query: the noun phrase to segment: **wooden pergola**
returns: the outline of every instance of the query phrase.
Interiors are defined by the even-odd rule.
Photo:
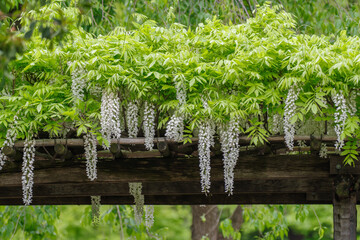
[[[294,152],[287,152],[282,135],[268,138],[269,143],[260,147],[249,146],[250,139],[245,136],[240,139],[241,151],[235,170],[234,195],[228,196],[224,191],[222,156],[218,142],[213,149],[211,160],[211,188],[208,197],[201,192],[198,154],[197,149],[197,139],[192,139],[192,143],[185,144],[167,141],[163,138],[155,138],[156,149],[152,151],[145,151],[143,138],[113,140],[109,151],[103,151],[99,145],[98,155],[99,161],[97,166],[98,176],[95,181],[91,181],[86,177],[83,143],[83,139],[48,139],[36,140],[36,155],[34,175],[33,205],[90,204],[90,196],[101,196],[101,204],[133,204],[134,199],[129,193],[128,182],[143,182],[142,192],[145,196],[145,204],[187,205],[208,204],[333,204],[334,239],[356,239],[356,204],[359,203],[358,192],[360,185],[360,166],[350,167],[342,164],[344,158],[334,153],[330,146],[327,158],[320,158],[319,153],[321,142],[333,146],[335,138],[329,136],[318,139],[308,136],[298,136],[294,139],[305,141],[308,147],[295,147]],[[0,174],[0,205],[22,205],[21,164],[23,141],[17,141],[14,148],[4,148],[3,152],[12,160],[6,163]]]

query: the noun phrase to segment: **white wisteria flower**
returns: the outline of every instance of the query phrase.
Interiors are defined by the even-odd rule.
[[[135,205],[134,210],[135,220],[138,225],[140,225],[142,221],[142,217],[144,212],[144,195],[141,194],[142,190],[142,183],[138,182],[132,182],[130,183],[129,184],[129,190],[130,194],[134,197],[134,201]]]
[[[322,158],[327,158],[328,151],[327,149],[327,145],[324,143],[322,143],[321,146],[319,153],[319,156]]]
[[[277,134],[275,133],[280,133],[281,129],[281,115],[277,113],[275,113],[272,118],[272,133]]]
[[[96,179],[97,177],[97,140],[95,135],[89,132],[88,133],[84,135],[84,145],[86,161],[86,171],[88,178],[92,181]]]
[[[177,84],[179,83],[175,83],[176,93],[176,97],[179,102],[179,106],[181,106],[185,104],[186,102],[186,89],[184,84],[183,83]]]
[[[145,205],[145,226],[150,229],[153,226],[154,222],[154,206],[152,205]]]
[[[154,145],[155,129],[155,114],[154,105],[150,103],[146,102],[145,105],[143,121],[143,127],[145,139],[145,146],[147,150],[152,150]]]
[[[32,192],[34,182],[33,180],[34,176],[33,169],[34,171],[35,151],[35,139],[30,139],[26,138],[24,144],[23,154],[22,173],[22,183],[23,197],[23,201],[26,206],[31,204],[33,195],[33,190]]]
[[[239,154],[240,146],[239,142],[240,132],[240,125],[238,119],[232,119],[225,125],[220,125],[220,135],[221,149],[223,153],[224,174],[225,188],[225,192],[231,195],[233,194],[234,182],[234,169],[236,165]]]
[[[346,121],[348,117],[347,112],[348,114],[349,110],[346,104],[346,101],[341,91],[340,92],[340,93],[335,94],[332,98],[336,108],[336,110],[334,114],[334,119],[335,127],[334,125],[335,132],[337,136],[337,140],[335,144],[335,148],[340,151],[344,145],[344,140],[340,138],[344,130]]]
[[[91,196],[92,214],[92,223],[94,226],[98,226],[100,223],[100,216],[101,196]]]
[[[12,148],[14,145],[17,135],[15,127],[16,127],[18,118],[17,114],[16,114],[13,119],[13,122],[11,122],[8,129],[6,134],[6,138],[4,142],[3,146],[0,150],[0,170],[2,169],[7,159],[6,155],[3,154],[3,149],[4,147],[8,147]]]
[[[136,101],[130,101],[128,104],[126,114],[126,121],[128,129],[128,134],[130,138],[134,138],[137,137],[138,131],[138,108],[138,102]]]
[[[182,141],[183,137],[184,125],[184,117],[180,116],[176,116],[176,114],[174,114],[167,123],[165,136],[170,140],[177,141]]]
[[[101,105],[101,122],[100,120],[101,128],[101,133],[104,139],[106,139],[109,143],[110,145],[111,141],[111,138],[120,139],[121,135],[120,116],[120,100],[117,94],[113,92],[109,91],[103,91]],[[104,144],[102,145],[106,149],[110,148]]]
[[[71,86],[72,94],[75,102],[78,99],[82,101],[83,101],[84,97],[84,90],[86,87],[86,79],[84,78],[85,72],[82,68],[77,68],[71,72],[71,76],[72,84]]]
[[[212,121],[206,120],[199,125],[199,136],[198,145],[199,157],[199,161],[201,180],[201,186],[202,190],[205,194],[209,193],[211,184],[210,174],[211,168],[210,162],[211,146],[214,146],[215,125]]]
[[[293,85],[289,90],[288,93],[285,103],[284,116],[284,124],[285,142],[287,146],[290,150],[293,150],[294,145],[295,125],[294,123],[291,123],[291,119],[292,119],[296,112],[296,105],[295,103],[298,98],[299,92],[301,91],[297,90],[296,92]]]

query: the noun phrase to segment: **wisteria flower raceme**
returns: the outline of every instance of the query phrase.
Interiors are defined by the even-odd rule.
[[[211,168],[210,163],[211,146],[215,145],[214,144],[215,125],[212,121],[208,120],[203,122],[202,122],[199,127],[199,138],[198,145],[199,157],[199,161],[201,180],[201,184],[202,192],[207,193],[205,194],[209,193],[211,184],[210,173]]]
[[[78,99],[82,101],[84,100],[84,90],[86,86],[86,81],[84,77],[85,73],[85,72],[83,69],[77,68],[76,69],[72,71],[71,76],[72,83],[71,88],[73,97],[75,101]]]
[[[142,221],[142,217],[144,212],[144,195],[140,194],[142,193],[142,183],[138,182],[131,182],[133,183],[129,183],[129,191],[130,193],[134,198],[135,205],[134,210],[135,216],[135,220],[138,225],[140,225]]]
[[[294,85],[289,89],[288,94],[285,102],[284,117],[284,124],[285,142],[287,146],[290,150],[293,150],[294,145],[295,125],[296,124],[291,123],[291,118],[295,115],[296,111],[296,105],[295,103],[298,98],[299,92],[301,91],[294,89]]]
[[[232,119],[225,125],[220,126],[220,135],[221,149],[223,153],[224,174],[225,188],[225,192],[231,195],[233,194],[234,182],[234,169],[236,165],[239,154],[240,147],[239,143],[240,131],[240,125],[238,119]]]
[[[30,205],[32,201],[33,194],[33,190],[32,192],[34,182],[33,180],[34,176],[33,169],[34,171],[35,151],[35,139],[30,139],[26,138],[25,140],[23,154],[22,175],[22,181],[23,199],[24,205]]]
[[[273,115],[272,122],[272,133],[274,133],[275,134],[280,132],[281,130],[281,118],[280,114],[277,113]]]
[[[185,104],[186,102],[186,89],[184,84],[175,84],[176,92],[176,97],[179,102],[179,106],[181,106]]]
[[[92,181],[96,179],[97,177],[97,140],[95,135],[89,132],[85,135],[84,136],[84,145],[86,161],[86,171],[88,178]]]
[[[174,114],[167,123],[165,136],[170,140],[177,141],[182,141],[183,137],[184,125],[184,118],[181,116],[177,116]]]
[[[337,140],[335,144],[335,148],[340,151],[344,145],[344,141],[341,137],[342,134],[344,130],[346,121],[348,117],[347,112],[348,114],[349,110],[346,104],[346,101],[342,93],[343,92],[341,92],[332,97],[332,99],[336,108],[336,110],[334,114],[334,120],[335,124],[334,128],[337,136]]]
[[[0,150],[0,170],[2,169],[7,159],[7,158],[3,153],[3,148],[7,146],[8,147],[12,148],[13,147],[17,136],[16,132],[15,127],[17,124],[18,117],[17,114],[16,114],[13,119],[13,123],[12,121],[7,131],[6,138],[4,142],[3,146]]]
[[[327,149],[327,145],[324,143],[322,143],[321,146],[319,153],[319,156],[322,158],[327,158],[328,151]]]
[[[154,222],[154,206],[152,205],[146,205],[144,209],[145,209],[145,226],[150,229],[153,226]]]
[[[104,91],[103,92],[101,104],[101,122],[100,120],[101,128],[101,133],[104,139],[106,139],[109,143],[110,145],[111,141],[112,136],[113,137],[117,139],[120,139],[121,135],[120,116],[120,100],[118,96],[114,92]],[[103,147],[106,149],[110,148],[104,144]]]
[[[136,101],[130,101],[128,104],[126,114],[126,121],[128,129],[128,134],[130,138],[134,138],[137,137],[138,131],[138,117],[139,119],[138,112],[138,102]]]
[[[101,196],[91,196],[92,214],[92,222],[94,226],[98,226],[100,223],[100,209],[101,203],[100,205],[101,200]]]
[[[145,139],[145,146],[147,150],[152,150],[154,145],[153,141],[155,136],[155,114],[154,105],[147,102],[146,101],[145,105],[143,123],[143,127]]]

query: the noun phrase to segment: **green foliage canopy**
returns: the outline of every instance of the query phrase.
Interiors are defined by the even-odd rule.
[[[249,19],[246,23],[237,25],[225,25],[215,18],[205,24],[200,24],[194,31],[176,23],[167,28],[157,26],[155,22],[140,15],[136,30],[128,31],[120,26],[105,36],[95,37],[79,28],[72,28],[71,35],[65,45],[52,48],[38,34],[28,46],[26,53],[10,65],[17,77],[13,85],[6,88],[8,93],[1,98],[1,127],[5,130],[15,113],[19,113],[18,135],[21,139],[30,133],[41,133],[46,132],[52,136],[58,136],[66,130],[76,128],[78,135],[88,131],[98,133],[99,127],[101,90],[119,92],[123,105],[131,100],[148,101],[156,105],[159,116],[158,128],[162,129],[172,113],[186,115],[186,123],[190,134],[204,119],[213,119],[218,125],[236,117],[244,120],[243,132],[251,137],[254,144],[263,143],[266,137],[273,134],[268,126],[268,117],[277,113],[283,113],[285,99],[289,88],[294,85],[301,91],[297,106],[297,111],[292,121],[305,121],[310,118],[322,121],[332,119],[335,108],[330,96],[340,92],[347,98],[359,88],[359,37],[348,37],[344,31],[337,38],[299,34],[294,31],[295,22],[291,15],[279,8],[265,5],[257,10],[256,17]],[[75,100],[71,93],[72,74],[77,68],[85,71],[81,77],[86,81],[84,101]],[[354,114],[347,119],[343,136],[356,139],[360,136],[358,115]],[[185,87],[187,94],[187,103],[179,107],[175,89],[176,85]],[[210,108],[203,108],[204,98]],[[351,164],[356,154],[348,159]],[[98,140],[103,141],[99,133]],[[7,131],[2,131],[3,138]],[[43,14],[51,14],[44,10]]]

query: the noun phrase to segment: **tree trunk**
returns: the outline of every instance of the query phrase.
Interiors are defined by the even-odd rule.
[[[193,205],[192,208],[193,221],[192,226],[192,240],[199,240],[203,238],[201,237],[206,237],[211,240],[224,240],[225,238],[223,237],[221,232],[219,232],[220,214],[218,207],[215,205]],[[232,225],[235,231],[239,230],[243,222],[243,211],[241,206],[239,204],[233,213],[231,217]]]
[[[217,240],[218,231],[220,216],[219,210],[217,206],[218,205],[193,205],[192,208],[193,223],[192,224],[192,240],[201,240],[204,236],[211,240]]]
[[[333,210],[334,232],[334,240],[356,240],[356,229],[357,221],[356,198],[356,193],[351,193],[349,197],[343,198],[334,197]]]

